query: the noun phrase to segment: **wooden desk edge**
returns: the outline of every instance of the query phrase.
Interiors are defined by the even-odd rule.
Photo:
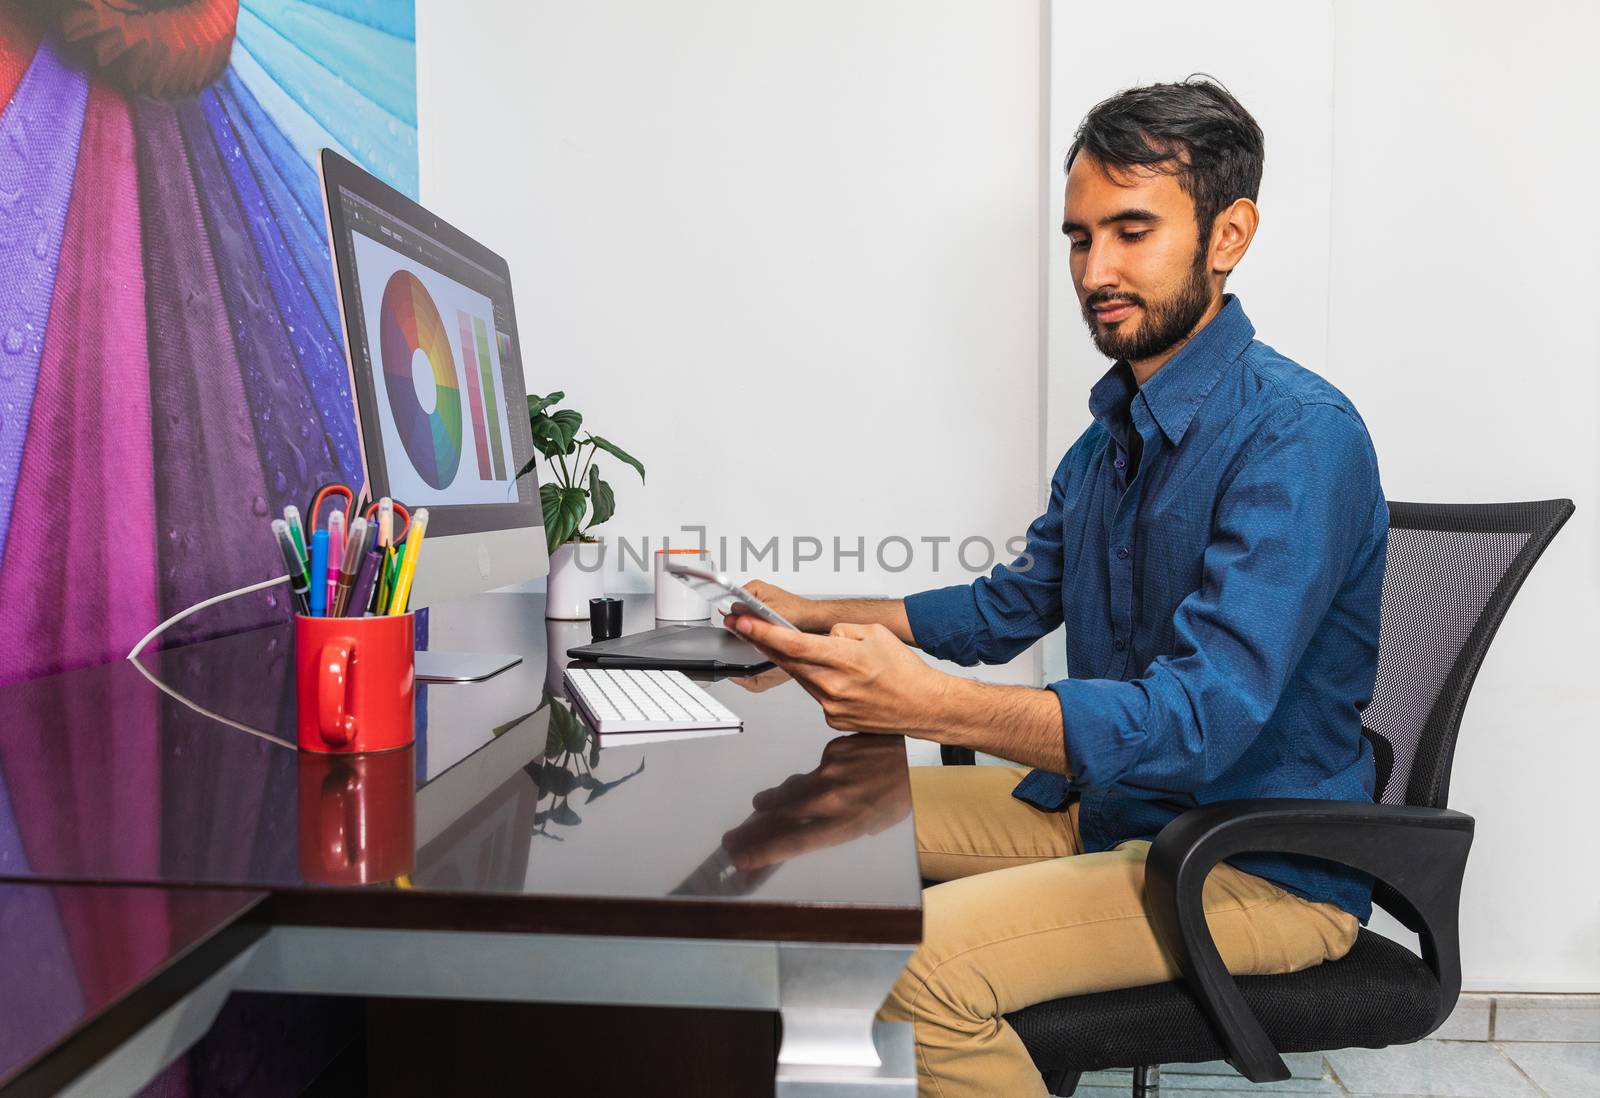
[[[717,903],[687,899],[497,896],[490,894],[455,895],[386,892],[378,903],[361,904],[359,894],[306,891],[275,891],[261,908],[269,925],[406,930],[676,938],[736,941],[784,941],[879,945],[917,945],[922,939],[922,912],[919,906],[810,903]]]

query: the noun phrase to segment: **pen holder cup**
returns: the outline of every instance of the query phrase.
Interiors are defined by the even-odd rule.
[[[415,684],[414,619],[412,614],[366,617],[295,617],[295,651],[298,747],[305,751],[336,754],[388,751],[409,746],[415,739]]]
[[[307,882],[334,885],[361,885],[392,880],[413,870],[415,861],[415,751],[409,748],[395,751],[357,755],[301,754],[298,769],[299,869]]]

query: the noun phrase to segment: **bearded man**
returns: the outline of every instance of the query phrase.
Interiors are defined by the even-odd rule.
[[[1083,121],[1066,159],[1065,222],[1072,280],[1096,347],[1115,362],[1089,392],[1093,421],[1054,472],[1047,511],[1029,527],[1026,553],[975,582],[890,600],[811,601],[764,583],[752,592],[806,632],[787,631],[740,613],[726,619],[818,698],[834,728],[901,733],[986,752],[1027,766],[914,767],[912,792],[918,849],[926,889],[923,941],[883,1007],[880,1017],[914,1024],[921,1094],[942,1098],[1046,1095],[1041,1078],[1004,1015],[1039,1001],[1178,979],[1143,901],[1144,866],[1151,839],[1180,812],[1215,801],[1276,797],[1372,800],[1375,764],[1359,720],[1374,688],[1388,514],[1369,433],[1350,402],[1334,386],[1258,340],[1239,300],[1223,290],[1256,233],[1265,142],[1256,121],[1228,92],[1204,78],[1127,90],[1097,105]],[[1370,911],[1370,879],[1327,862],[1290,856],[1244,855],[1216,868],[1204,887],[1206,917],[1223,960],[1234,974],[1283,974],[1344,956]],[[986,685],[936,670],[908,647],[963,664],[1007,661],[1064,623],[1068,677],[1043,688]]]

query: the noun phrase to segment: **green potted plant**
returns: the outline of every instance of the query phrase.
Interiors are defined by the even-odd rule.
[[[558,619],[588,619],[588,599],[603,595],[603,540],[590,532],[615,514],[615,499],[612,488],[603,478],[594,458],[601,450],[636,470],[643,482],[646,470],[639,461],[603,437],[582,431],[583,415],[572,409],[552,410],[566,395],[558,390],[546,396],[528,395],[528,411],[534,448],[546,460],[548,473],[539,486],[550,563],[546,617]],[[539,458],[533,457],[518,473],[519,478],[534,470]]]

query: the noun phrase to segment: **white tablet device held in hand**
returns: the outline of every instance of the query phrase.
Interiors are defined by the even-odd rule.
[[[724,573],[716,571],[702,558],[680,561],[669,558],[664,566],[667,573],[690,587],[700,598],[704,599],[724,614],[730,613],[737,603],[743,610],[772,624],[798,631],[796,627],[745,589],[737,585]]]

